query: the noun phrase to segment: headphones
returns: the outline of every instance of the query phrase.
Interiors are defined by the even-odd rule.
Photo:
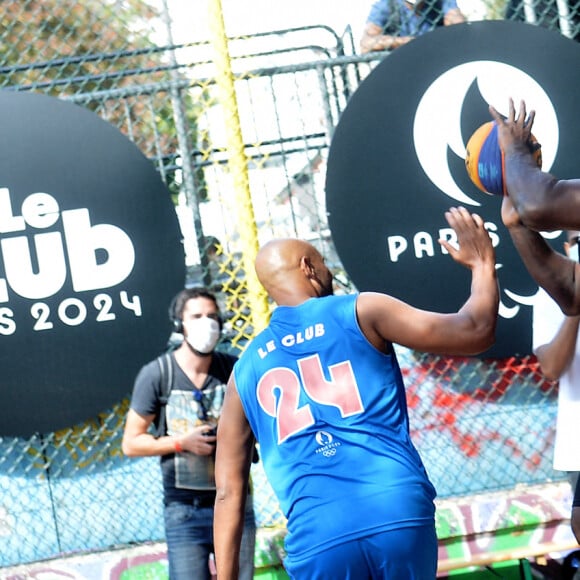
[[[176,312],[177,300],[181,293],[179,293],[173,298],[170,304],[168,311],[169,318],[172,324],[172,332],[177,333],[183,334],[183,321],[178,317]]]
[[[187,301],[194,298],[206,298],[212,300],[218,305],[216,297],[206,289],[202,287],[196,287],[192,288],[186,288],[180,291],[171,301],[168,311],[169,318],[172,323],[174,333],[183,334],[183,321],[179,314],[179,310],[183,311],[184,306]],[[223,331],[223,321],[221,315],[218,313],[217,321],[219,325],[220,333]]]

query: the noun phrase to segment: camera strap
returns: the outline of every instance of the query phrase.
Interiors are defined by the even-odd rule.
[[[157,428],[157,438],[166,435],[166,407],[170,393],[173,387],[173,366],[170,353],[165,353],[158,357],[157,360],[160,371],[160,382],[161,390],[159,398],[160,410],[159,422]]]

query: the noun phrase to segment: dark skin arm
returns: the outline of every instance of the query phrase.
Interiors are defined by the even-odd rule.
[[[549,295],[554,299],[564,313],[569,316],[574,316],[580,314],[580,265],[554,250],[539,233],[526,227],[520,219],[514,207],[511,196],[504,196],[502,204],[502,220],[508,229],[513,242],[528,271],[540,287],[544,288]]]
[[[561,323],[556,333],[548,343],[539,346],[535,349],[535,353],[539,362],[543,374],[548,378],[555,381],[560,379],[563,374],[570,366],[575,357],[578,333],[580,325],[580,316],[568,316]],[[571,246],[569,241],[564,243],[564,249],[566,256],[570,256],[570,250]]]
[[[550,380],[558,380],[569,367],[575,355],[577,338],[580,321],[580,317],[575,316],[568,317],[563,321],[556,334],[550,342],[540,346],[536,349],[535,353],[538,359],[543,374]]]
[[[239,572],[239,554],[243,529],[245,504],[248,492],[250,468],[254,450],[254,437],[244,413],[232,373],[229,381],[218,426],[215,476],[217,492],[214,514],[214,541],[217,575],[220,580],[237,580]]]
[[[521,221],[527,228],[537,231],[549,231],[562,229],[571,230],[580,229],[580,179],[560,180],[550,174],[540,170],[533,159],[529,144],[535,114],[533,110],[527,115],[525,101],[521,102],[517,116],[514,103],[510,98],[508,118],[504,119],[495,108],[490,106],[490,114],[498,125],[498,142],[504,154],[506,188]]]
[[[499,299],[495,268],[495,257],[491,241],[481,218],[475,214],[471,215],[465,208],[452,208],[446,214],[447,221],[457,234],[459,250],[446,242],[440,241],[454,260],[471,270],[472,276],[471,293],[464,305],[455,313],[439,313],[417,309],[388,295],[368,292],[361,293],[357,300],[357,312],[361,329],[373,345],[380,350],[384,350],[386,340],[414,349],[439,354],[470,355],[481,353],[493,344],[498,310]]]

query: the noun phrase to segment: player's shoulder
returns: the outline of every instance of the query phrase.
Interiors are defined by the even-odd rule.
[[[154,374],[159,374],[160,362],[162,358],[166,356],[166,352],[160,355],[149,361],[142,366],[138,374],[143,374],[147,375]]]
[[[358,294],[356,301],[356,310],[358,318],[365,317],[375,318],[378,316],[383,316],[395,312],[395,310],[399,308],[402,302],[387,294],[378,292],[362,292]]]
[[[135,381],[135,385],[141,385],[145,383],[152,384],[159,382],[161,375],[161,367],[162,357],[167,355],[164,353],[144,364],[137,373]]]

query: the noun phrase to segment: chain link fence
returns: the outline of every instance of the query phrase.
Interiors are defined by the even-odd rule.
[[[240,222],[236,207],[223,111],[209,39],[174,46],[165,5],[153,6],[143,0],[104,2],[100,0],[5,0],[0,25],[0,83],[3,90],[41,92],[74,102],[97,113],[127,135],[156,166],[176,206],[186,243],[186,277],[188,284],[205,284],[218,293],[227,322],[223,347],[240,353],[254,332],[244,260],[244,230],[256,227],[260,244],[273,237],[296,236],[315,243],[348,292],[354,289],[335,252],[327,222],[324,197],[325,164],[333,130],[352,93],[384,54],[357,55],[353,49],[358,44],[349,29],[340,34],[323,25],[231,38],[229,44],[255,223]],[[127,459],[121,453],[121,436],[132,385],[127,385],[127,398],[86,423],[28,439],[0,437],[0,567],[21,564],[68,553],[163,539],[160,471],[157,458]],[[412,434],[441,498],[560,480],[566,475],[551,469],[557,386],[541,377],[535,357],[488,360],[440,357],[398,349],[407,386]],[[561,31],[574,39],[580,34],[579,2],[524,1],[487,2],[486,17],[521,19]],[[258,523],[262,527],[283,527],[284,521],[258,463],[253,472]]]

